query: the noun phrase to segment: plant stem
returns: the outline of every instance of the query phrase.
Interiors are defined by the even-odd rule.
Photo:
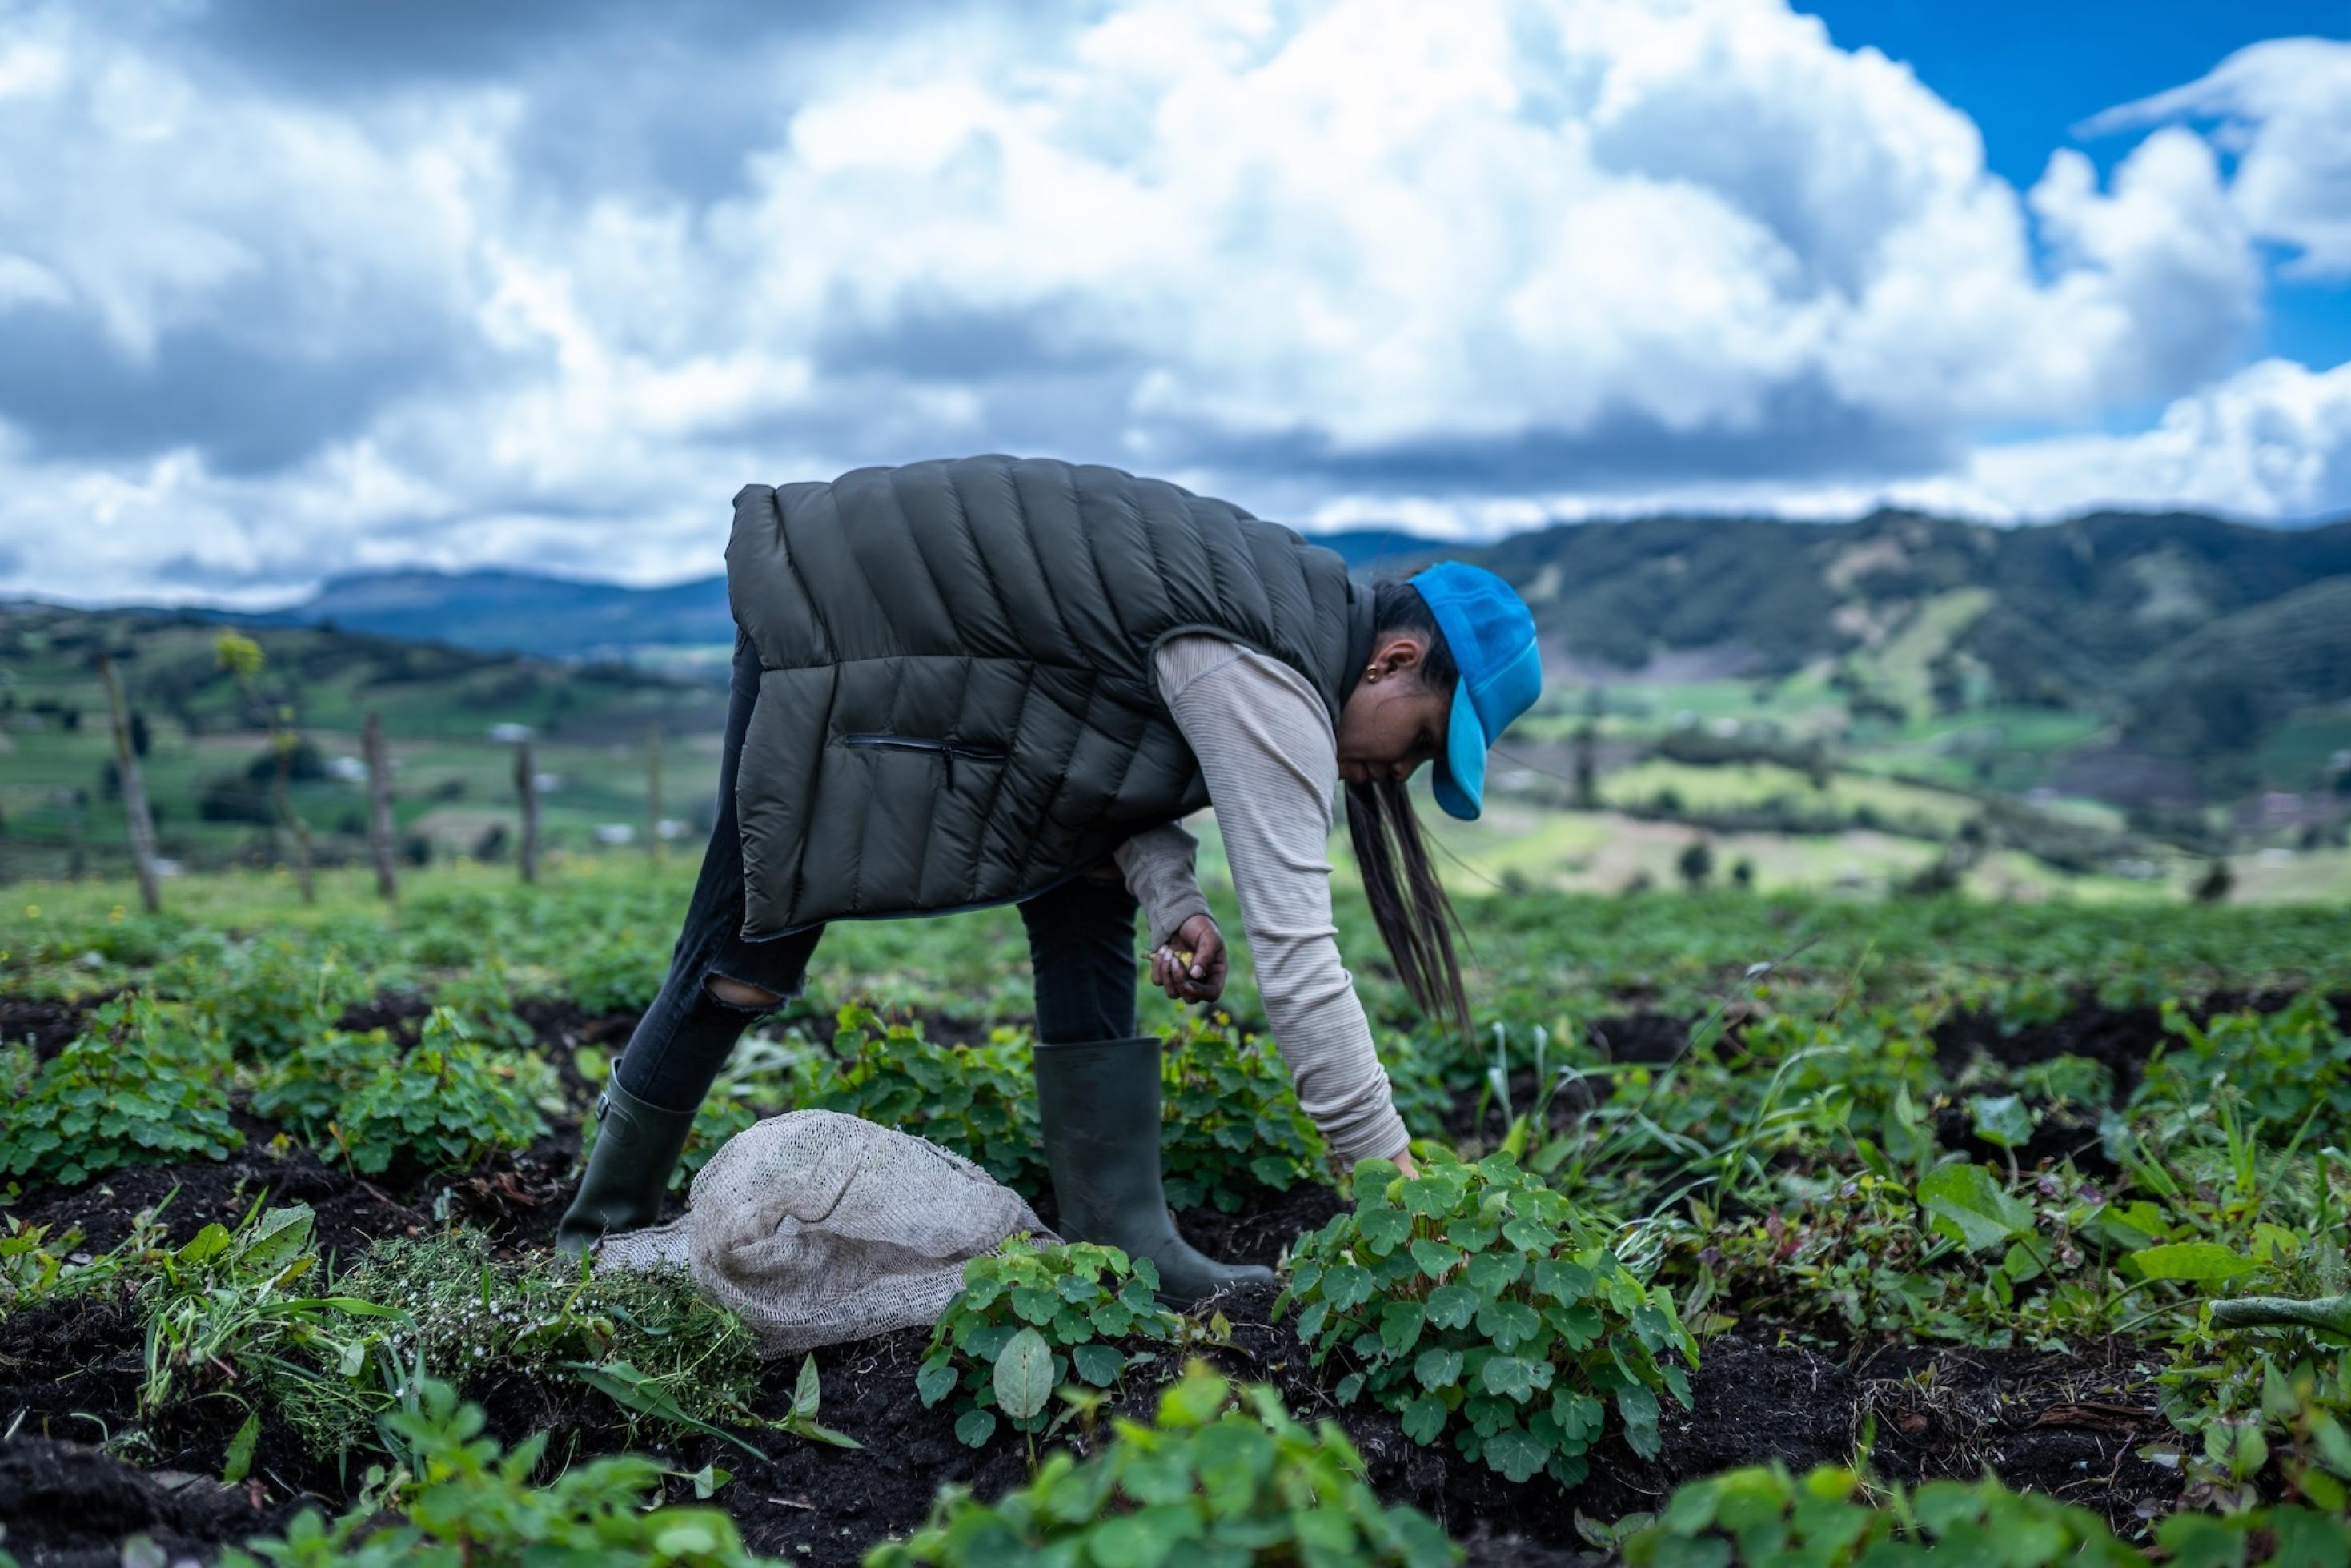
[[[2303,1327],[2351,1335],[2351,1291],[2332,1296],[2304,1301],[2283,1297],[2246,1297],[2213,1302],[2211,1316],[2216,1328]]]

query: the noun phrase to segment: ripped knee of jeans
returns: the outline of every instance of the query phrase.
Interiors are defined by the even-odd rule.
[[[778,993],[714,971],[705,974],[703,984],[705,992],[721,1005],[738,1011],[753,1013],[766,1013],[779,1006],[785,998]]]

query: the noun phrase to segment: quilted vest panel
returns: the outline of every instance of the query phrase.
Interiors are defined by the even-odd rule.
[[[1110,467],[987,455],[852,471],[831,482],[746,486],[737,497],[726,568],[731,605],[763,668],[736,785],[747,891],[745,937],[760,940],[829,920],[937,913],[1027,898],[1092,865],[1129,835],[1207,804],[1196,763],[1156,692],[1152,656],[1167,635],[1209,630],[1297,668],[1336,715],[1371,649],[1371,595],[1353,587],[1339,555],[1228,504]]]

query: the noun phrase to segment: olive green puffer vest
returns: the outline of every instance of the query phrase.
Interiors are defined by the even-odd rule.
[[[759,940],[832,919],[935,913],[1027,898],[1094,864],[1127,837],[1208,803],[1196,762],[1155,691],[1152,655],[1165,636],[1192,630],[1221,632],[1300,670],[1336,715],[1372,649],[1372,596],[1351,586],[1342,557],[1228,504],[1109,467],[989,455],[853,471],[831,482],[747,486],[738,494],[726,563],[732,612],[763,667],[736,783],[747,892],[744,937]]]

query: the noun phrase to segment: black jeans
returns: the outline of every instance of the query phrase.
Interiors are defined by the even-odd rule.
[[[781,998],[799,996],[823,926],[754,943],[740,936],[746,895],[734,794],[740,751],[758,686],[757,653],[738,632],[720,771],[717,815],[664,983],[633,1033],[616,1069],[622,1088],[660,1108],[684,1113],[697,1109],[745,1028],[771,1007],[747,1008],[723,1001],[706,988],[709,978],[722,977]],[[1113,867],[1105,863],[1018,905],[1027,928],[1034,978],[1037,1040],[1054,1045],[1130,1037],[1135,1029],[1137,904]]]

